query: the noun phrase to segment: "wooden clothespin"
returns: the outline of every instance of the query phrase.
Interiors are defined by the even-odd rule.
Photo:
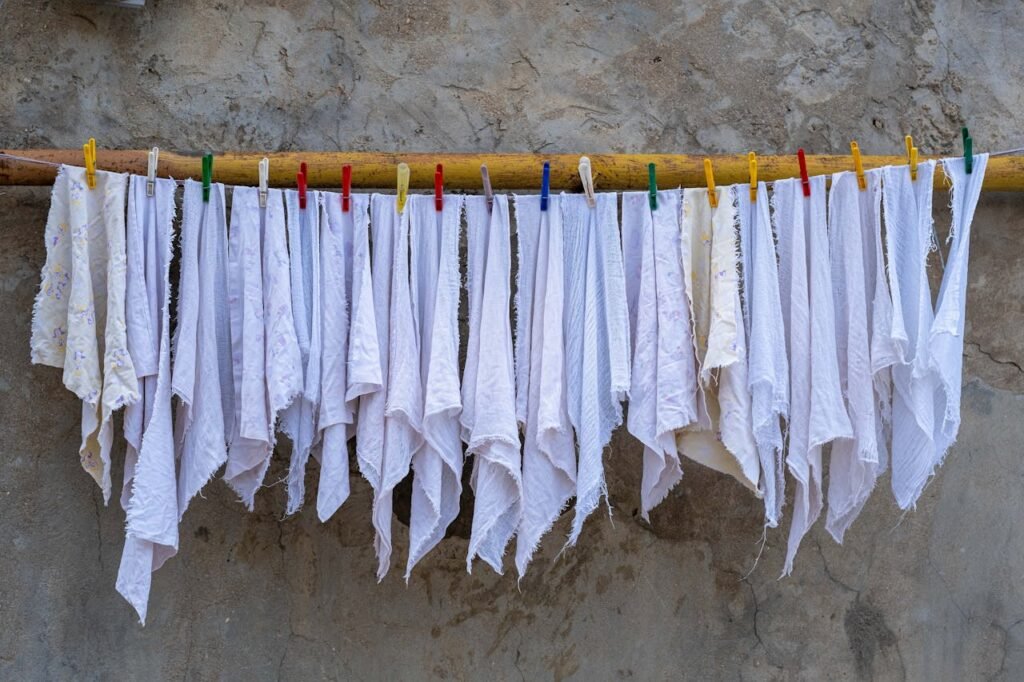
[[[650,210],[655,211],[658,207],[658,201],[656,175],[656,164],[652,162],[648,164],[648,194]]]
[[[341,200],[342,212],[346,213],[350,211],[351,199],[351,189],[352,169],[351,165],[347,164],[342,166],[342,193]]]
[[[443,208],[443,165],[439,163],[436,166],[434,180],[434,199],[435,209],[437,212],[441,212]]]
[[[492,212],[494,199],[493,196],[493,191],[488,170],[485,164],[482,164],[480,169],[481,173],[483,189],[488,213]]]
[[[911,180],[916,182],[917,176],[917,168],[918,162],[917,160],[918,150],[913,144],[912,136],[908,134],[905,138],[905,143]]]
[[[750,199],[751,203],[756,203],[757,197],[757,162],[755,152],[751,151],[748,155],[749,177],[750,187],[749,185]]]
[[[709,204],[713,208],[717,208],[718,204],[716,189],[712,165],[710,158],[704,158],[704,167],[707,185],[708,197]]]
[[[854,163],[855,170],[858,186],[861,191],[865,191],[867,187],[859,145],[856,141],[852,141],[850,145]]]
[[[210,191],[212,180],[213,156],[211,152],[210,154],[204,155],[202,161],[202,191],[204,204],[209,202]]]
[[[396,204],[398,214],[403,213],[407,201],[409,186],[410,169],[406,163],[400,163],[397,168],[397,181]]]
[[[258,175],[259,185],[258,192],[259,206],[266,209],[268,197],[269,171],[269,159],[265,157],[258,163]]]
[[[596,199],[594,191],[594,184],[591,163],[588,157],[582,156],[579,161],[578,170],[581,179],[582,187],[587,203],[590,208],[596,207]]]
[[[154,146],[148,154],[147,177],[146,190],[147,196],[151,197],[155,195],[156,177],[158,162],[159,148]]]
[[[967,174],[971,174],[973,169],[973,141],[969,134],[967,127],[962,127],[962,135],[964,151],[965,173]]]
[[[550,186],[550,163],[546,160],[543,165],[541,193],[540,198],[540,210],[545,213],[548,209]]]
[[[300,170],[297,175],[298,197],[298,201],[300,210],[305,210],[307,205],[307,166],[306,162],[300,162]]]
[[[86,182],[89,189],[95,189],[96,159],[96,143],[94,138],[89,138],[88,142],[83,145],[83,153],[85,158]]]
[[[809,198],[811,195],[811,190],[806,163],[805,153],[803,148],[798,148],[798,158],[803,194],[805,198]]]

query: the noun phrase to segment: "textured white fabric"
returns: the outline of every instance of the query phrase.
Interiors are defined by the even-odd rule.
[[[122,492],[122,503],[127,513],[126,538],[116,583],[117,589],[136,609],[141,622],[145,623],[152,573],[178,551],[178,516],[174,437],[172,424],[169,319],[170,288],[169,269],[172,255],[175,181],[157,178],[153,197],[146,196],[146,177],[132,176],[129,190],[127,227],[127,324],[128,348],[140,381],[141,399],[125,408],[124,428],[127,445],[124,488]]]
[[[717,208],[711,208],[706,189],[690,188],[684,189],[680,252],[693,326],[692,335],[699,369],[698,420],[677,434],[679,450],[686,456],[711,468],[733,476],[745,486],[759,494],[760,462],[752,431],[751,403],[747,377],[747,357],[739,289],[737,215],[733,187],[717,189]]]
[[[322,355],[319,423],[321,446],[319,457],[321,464],[317,501],[318,516],[322,522],[331,517],[348,497],[350,491],[348,441],[355,431],[355,416],[360,396],[381,389],[381,378],[376,325],[372,296],[368,238],[369,222],[369,196],[364,194],[351,195],[349,212],[342,212],[340,194],[323,193],[321,211],[321,295]]]
[[[566,309],[563,323],[566,337],[567,402],[569,418],[575,430],[579,449],[579,457],[576,492],[576,511],[568,544],[575,545],[585,520],[607,494],[602,457],[613,430],[622,422],[622,404],[630,385],[630,356],[629,325],[617,212],[617,194],[598,193],[595,208],[590,208],[584,195],[562,195],[561,202],[564,241]]]
[[[226,277],[227,228],[223,184],[211,184],[209,203],[202,201],[202,183],[186,180],[184,188],[180,273],[175,337],[172,388],[180,400],[175,421],[175,430],[179,451],[178,514],[183,516],[191,499],[227,460],[226,442],[233,429],[234,395],[227,304]]]
[[[563,324],[564,310],[564,269],[561,200],[558,195],[549,197],[549,210],[541,212],[539,195],[515,196],[519,264],[515,305],[517,330],[515,348],[517,417],[523,431],[522,473],[523,507],[516,543],[516,563],[518,574],[522,578],[542,536],[548,532],[576,491],[576,451],[567,409],[565,353]]]
[[[935,419],[935,393],[938,379],[933,371],[929,355],[929,342],[933,319],[932,301],[926,268],[928,254],[932,244],[932,184],[935,166],[934,160],[918,163],[918,179],[912,182],[907,166],[883,168],[883,198],[890,285],[893,303],[892,333],[899,355],[899,362],[893,366],[892,439],[892,488],[900,509],[906,509],[914,505],[935,465],[934,429]]]
[[[781,518],[785,495],[785,468],[783,457],[782,421],[789,417],[789,365],[787,356],[774,233],[771,224],[767,187],[763,182],[758,185],[756,202],[751,202],[749,192],[737,188],[741,245],[744,261],[743,299],[746,338],[748,350],[748,380],[751,403],[752,429],[761,463],[760,492],[764,495],[766,523],[770,527],[777,527]]]
[[[302,359],[303,390],[300,395],[282,414],[281,427],[293,442],[288,477],[288,490],[287,515],[297,512],[303,504],[305,491],[305,469],[312,450],[318,439],[317,420],[320,402],[321,324],[320,281],[320,192],[307,192],[307,209],[300,209],[298,191],[289,189],[285,194],[287,218],[292,307],[294,323]]]
[[[478,555],[498,573],[503,571],[502,561],[506,547],[522,520],[523,498],[522,462],[516,414],[515,376],[510,315],[511,279],[511,227],[508,196],[496,195],[489,214],[485,196],[467,197],[469,338],[463,385],[462,439],[467,443],[467,454],[475,455],[472,481],[475,503],[466,569],[471,571],[473,559]]]
[[[800,542],[820,515],[823,505],[821,486],[822,445],[838,438],[851,438],[853,434],[842,396],[836,347],[835,314],[830,268],[826,210],[826,185],[824,176],[811,177],[811,196],[805,199],[799,179],[778,181],[775,185],[775,231],[778,238],[780,286],[790,365],[790,403],[788,468],[796,483],[793,512],[783,575],[790,575]]]
[[[459,416],[462,408],[459,374],[459,335],[458,320],[460,289],[459,250],[463,197],[455,195],[445,195],[442,212],[436,211],[432,196],[418,195],[410,198],[406,210],[410,212],[411,266],[411,296],[415,325],[414,332],[419,340],[419,378],[423,396],[421,432],[422,438],[412,458],[413,478],[410,523],[410,547],[405,576],[408,581],[414,565],[443,539],[447,527],[458,515],[463,463]]]
[[[697,421],[697,378],[689,311],[680,256],[680,227],[681,190],[658,191],[657,210],[651,211],[647,192],[630,192],[622,194],[622,235],[627,298],[630,302],[630,338],[633,343],[630,400],[627,423],[628,430],[644,444],[640,515],[646,520],[651,509],[663,500],[682,477],[682,472],[675,432]]]
[[[54,185],[45,233],[47,256],[34,308],[31,338],[31,362],[63,369],[63,384],[82,401],[81,444],[79,452],[81,464],[100,486],[106,503],[111,493],[110,450],[113,437],[112,412],[139,399],[139,389],[135,369],[127,347],[126,316],[126,272],[125,205],[128,175],[96,171],[94,190],[87,187],[85,169],[61,165]]]

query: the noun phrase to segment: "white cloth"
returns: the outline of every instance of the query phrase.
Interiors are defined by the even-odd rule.
[[[317,501],[318,516],[322,522],[331,517],[350,494],[348,441],[355,432],[355,417],[360,396],[380,389],[382,385],[376,324],[372,296],[368,238],[369,222],[369,194],[351,195],[349,212],[342,212],[340,195],[323,192],[321,210],[321,300],[322,350],[319,427],[321,446],[319,457],[321,464]]]
[[[694,424],[677,433],[678,448],[684,455],[704,465],[732,476],[759,495],[760,461],[752,430],[751,403],[747,377],[747,357],[739,288],[739,259],[736,210],[733,187],[717,189],[717,209],[710,206],[707,189],[691,188],[684,189],[680,253],[693,327],[692,337],[699,369],[698,418]]]
[[[918,163],[917,181],[912,181],[907,166],[883,168],[883,195],[890,288],[893,304],[892,334],[900,360],[893,366],[892,439],[892,488],[899,507],[904,510],[914,505],[935,465],[934,425],[935,421],[935,395],[938,380],[929,358],[929,343],[933,320],[933,310],[926,266],[929,251],[933,243],[932,220],[932,185],[935,161]]]
[[[644,444],[640,515],[646,520],[651,509],[663,500],[683,476],[675,433],[697,420],[697,379],[689,310],[680,258],[680,190],[658,191],[657,210],[651,211],[647,192],[630,192],[622,194],[622,234],[627,299],[630,303],[630,338],[633,343],[630,400],[627,422],[628,430]]]
[[[411,296],[416,335],[419,340],[419,378],[423,397],[421,431],[422,439],[412,458],[413,475],[410,520],[410,547],[405,576],[407,582],[415,564],[441,541],[449,524],[458,516],[463,462],[459,417],[462,407],[459,378],[459,335],[458,320],[460,289],[459,251],[463,198],[457,195],[445,195],[442,212],[436,211],[432,196],[417,195],[409,198],[406,210],[410,212],[411,266]]]
[[[475,196],[466,198],[468,254],[469,339],[463,383],[462,439],[467,443],[467,454],[475,455],[472,483],[475,494],[475,503],[466,569],[471,571],[473,559],[478,556],[501,574],[504,551],[522,520],[523,502],[522,456],[516,413],[515,376],[509,302],[511,294],[511,229],[508,196],[496,195],[489,214],[485,197]]]
[[[851,438],[853,434],[842,396],[836,347],[835,315],[829,259],[826,206],[826,184],[824,175],[810,178],[811,197],[804,197],[799,179],[782,180],[775,183],[775,232],[778,238],[780,286],[790,365],[789,451],[786,460],[787,466],[796,483],[793,512],[783,575],[790,574],[801,541],[820,514],[823,507],[821,487],[822,445],[838,438]]]
[[[81,443],[79,454],[82,466],[100,486],[106,503],[111,493],[110,452],[113,437],[112,412],[139,399],[139,389],[135,369],[127,347],[126,320],[126,272],[125,205],[128,175],[96,171],[94,190],[87,187],[85,169],[61,165],[54,184],[45,233],[47,255],[33,312],[31,340],[31,362],[63,369],[63,384],[82,401]]]
[[[186,180],[184,188],[180,273],[175,337],[172,388],[180,400],[175,421],[175,430],[179,453],[178,507],[179,519],[183,516],[191,499],[227,460],[226,442],[233,430],[234,394],[226,284],[227,228],[223,184],[211,184],[209,203],[202,201],[202,183]]]
[[[175,182],[169,179],[156,179],[153,197],[146,195],[147,178],[132,175],[129,188],[127,230],[127,344],[140,382],[141,399],[125,408],[124,427],[127,446],[122,503],[127,513],[126,538],[116,583],[117,589],[136,609],[141,622],[145,623],[152,573],[178,551],[178,518],[176,464],[172,421],[169,319],[170,290],[169,269],[172,255]]]
[[[853,439],[840,439],[832,445],[829,472],[827,529],[837,542],[842,543],[845,532],[860,513],[886,463],[878,437],[882,434],[882,417],[875,389],[875,376],[871,355],[872,341],[870,311],[876,294],[877,258],[875,248],[880,226],[880,177],[876,172],[865,176],[866,190],[860,191],[855,173],[844,172],[833,175],[828,198],[828,221],[836,327],[836,343],[840,381],[853,431]]]
[[[281,427],[293,442],[288,477],[288,499],[286,513],[293,514],[302,507],[305,491],[305,469],[312,450],[318,439],[317,420],[320,402],[321,324],[320,289],[320,193],[311,191],[307,193],[307,209],[300,209],[298,191],[289,189],[285,194],[288,234],[292,310],[296,333],[302,358],[302,392],[282,414]]]
[[[745,327],[748,355],[748,380],[751,404],[752,429],[761,464],[760,492],[764,495],[766,523],[771,528],[777,527],[781,518],[785,495],[785,465],[783,461],[783,446],[782,421],[789,418],[789,365],[786,353],[785,327],[783,322],[775,239],[771,223],[767,186],[762,181],[757,188],[757,201],[751,202],[749,192],[737,188],[741,248],[744,260],[743,275],[743,295]]]
[[[517,418],[523,430],[522,473],[522,515],[516,539],[516,564],[519,577],[523,576],[540,540],[558,518],[576,490],[576,451],[567,409],[566,377],[563,319],[564,313],[564,269],[561,201],[558,195],[549,197],[549,210],[541,212],[539,195],[515,196],[519,267],[517,275],[515,363],[516,377]]]
[[[561,202],[564,241],[566,309],[564,320],[566,341],[567,402],[569,418],[576,432],[579,454],[576,494],[576,512],[568,544],[576,543],[585,520],[607,494],[602,457],[613,431],[622,421],[622,404],[630,385],[630,356],[629,325],[617,211],[617,194],[598,193],[594,209],[589,206],[584,195],[562,195]]]

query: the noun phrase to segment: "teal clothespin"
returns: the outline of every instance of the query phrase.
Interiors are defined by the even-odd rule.
[[[962,134],[964,150],[965,171],[968,175],[972,173],[973,165],[973,141],[969,134],[967,127],[962,127]]]
[[[212,177],[213,157],[212,153],[203,156],[202,163],[203,202],[208,202],[209,200],[211,183]]]
[[[651,210],[657,210],[658,206],[657,197],[656,170],[656,166],[653,162],[648,164],[649,186],[649,205]]]

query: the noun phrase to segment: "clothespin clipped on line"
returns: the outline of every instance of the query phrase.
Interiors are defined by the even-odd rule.
[[[410,169],[406,163],[400,163],[397,168],[397,181],[396,204],[397,211],[400,215],[404,210],[407,201],[409,186]]]
[[[89,138],[88,142],[83,145],[83,150],[86,172],[86,182],[89,189],[95,189],[96,159],[96,143],[94,138]]]
[[[578,170],[581,179],[582,187],[588,205],[591,209],[596,207],[596,199],[594,191],[594,184],[591,163],[588,157],[582,156],[579,161]]]
[[[962,127],[962,135],[964,151],[965,173],[967,174],[971,174],[973,169],[973,140],[969,135],[967,127]]]
[[[867,187],[866,180],[864,173],[863,165],[858,143],[856,141],[852,141],[850,145],[854,163],[855,170],[858,186],[861,191],[865,191]]]
[[[342,194],[341,198],[342,212],[346,213],[350,211],[351,197],[351,190],[352,168],[348,163],[342,166]]]
[[[212,180],[213,154],[211,153],[203,156],[202,161],[202,191],[204,204],[209,202],[210,190]]]
[[[704,167],[707,184],[708,198],[709,203],[712,208],[717,208],[718,204],[716,189],[713,172],[712,163],[710,158],[704,158]]]
[[[493,191],[488,170],[485,164],[482,164],[480,168],[483,188],[488,214],[492,212],[494,198],[493,197]]]
[[[154,146],[148,154],[147,175],[146,191],[147,196],[151,197],[155,195],[155,186],[156,174],[158,163],[159,148]]]
[[[540,210],[545,213],[548,209],[550,186],[550,163],[546,160],[543,165],[542,182],[540,200]]]
[[[648,164],[648,178],[649,182],[648,193],[650,210],[655,211],[658,207],[656,172],[656,164],[652,162]]]
[[[269,159],[265,157],[258,163],[258,172],[259,184],[258,195],[260,208],[266,208],[268,196],[269,168]]]
[[[300,162],[300,170],[297,175],[298,197],[299,206],[300,210],[305,210],[307,205],[307,166],[306,162]]]
[[[443,165],[439,163],[436,166],[434,180],[434,196],[435,210],[440,213],[443,209]]]
[[[917,158],[918,154],[918,149],[913,145],[912,136],[908,134],[905,138],[905,142],[911,179],[912,182],[917,180],[917,168],[918,162]]]
[[[755,152],[751,151],[748,155],[750,185],[749,190],[751,203],[756,203],[757,197],[757,162]]]
[[[805,198],[809,198],[811,195],[811,189],[806,164],[805,152],[804,152],[803,148],[798,148],[798,158],[803,194]]]

